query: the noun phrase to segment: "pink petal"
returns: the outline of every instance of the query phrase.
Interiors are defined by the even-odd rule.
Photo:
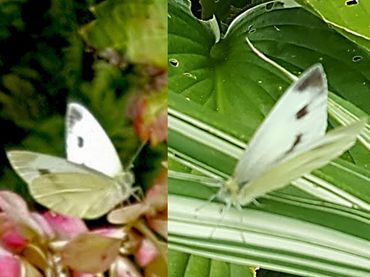
[[[89,233],[97,234],[106,237],[113,238],[121,240],[124,239],[127,235],[123,230],[122,228],[100,228],[102,229],[97,229]]]
[[[54,230],[52,228],[48,222],[44,217],[43,215],[36,213],[31,213],[32,218],[36,221],[43,231],[48,240],[52,240],[55,236]]]
[[[142,277],[142,276],[138,271],[132,262],[127,258],[120,256],[119,256],[111,267],[110,272],[112,276],[119,277]]]
[[[148,239],[143,239],[140,244],[139,249],[136,251],[135,256],[137,263],[142,267],[144,267],[154,260],[159,254],[159,253],[157,249],[153,243]]]
[[[156,184],[149,189],[145,198],[145,202],[157,210],[161,210],[166,209],[167,205],[167,186],[165,185],[160,184]]]
[[[81,219],[75,217],[67,216],[48,211],[48,212],[44,213],[43,215],[46,220],[50,225],[55,232],[58,238],[58,239],[67,240],[71,239],[80,234],[88,232],[88,229],[85,224]]]
[[[25,237],[20,234],[16,229],[11,229],[13,230],[9,230],[2,235],[1,239],[4,247],[9,250],[13,253],[18,253],[20,252],[27,246],[28,242]]]
[[[1,213],[0,211],[0,236],[2,236],[2,234],[10,230],[12,230],[16,228],[16,226],[14,222],[10,219],[9,218],[5,213]]]
[[[41,237],[43,236],[43,231],[34,220],[33,220],[25,202],[21,197],[14,193],[9,191],[0,191],[0,208],[7,216],[10,219],[16,224],[22,234],[28,238],[33,238],[35,234]]]
[[[16,277],[21,276],[21,265],[19,259],[8,252],[1,248],[0,249],[0,277]]]

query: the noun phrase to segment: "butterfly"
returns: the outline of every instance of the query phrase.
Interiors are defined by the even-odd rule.
[[[244,151],[236,165],[233,175],[230,179],[223,183],[216,196],[228,206],[234,206],[238,208],[248,204],[264,194],[286,186],[290,182],[314,170],[324,166],[354,145],[357,136],[366,125],[366,120],[359,120],[347,126],[334,129],[325,134],[327,126],[327,81],[323,68],[320,64],[316,64],[303,73],[298,80],[291,85],[275,105],[255,133],[250,141],[248,148]]]
[[[123,168],[118,155],[111,141],[103,129],[91,113],[84,107],[77,103],[68,103],[65,122],[66,128],[66,151],[67,159],[28,151],[8,151],[7,155],[12,167],[24,181],[28,184],[30,193],[37,202],[56,212],[87,219],[97,218],[105,214],[117,205],[131,196],[135,190],[132,186],[134,182],[134,176],[131,170],[131,164],[128,169]]]

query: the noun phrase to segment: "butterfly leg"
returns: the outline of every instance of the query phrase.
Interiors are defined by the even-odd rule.
[[[262,204],[255,199],[254,199],[250,202],[253,203],[256,207],[260,207],[259,208],[263,206]]]
[[[136,200],[139,202],[144,198],[144,194],[142,188],[138,186],[132,188],[131,194],[135,199]]]

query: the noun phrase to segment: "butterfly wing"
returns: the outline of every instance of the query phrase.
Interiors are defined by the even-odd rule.
[[[115,176],[123,170],[119,157],[111,141],[101,126],[89,111],[81,105],[76,103],[69,103],[67,108],[66,121],[66,151],[68,160],[74,163],[81,164],[112,177]]]
[[[37,202],[56,212],[87,219],[92,219],[97,218],[105,214],[122,201],[128,198],[130,192],[128,188],[120,185],[113,179],[103,175],[82,173],[57,173],[42,175],[34,179],[30,187],[31,194]]]
[[[324,136],[327,125],[327,84],[325,75],[322,66],[318,64],[313,66],[301,75],[299,79],[291,85],[275,105],[262,124],[258,129],[251,140],[247,149],[242,155],[235,169],[234,175],[234,179],[240,184],[246,183],[281,161],[284,157],[305,147],[314,141]]]
[[[355,143],[357,137],[361,131],[366,126],[366,122],[363,120],[344,127],[341,127],[329,132],[322,138],[308,146],[307,148],[296,152],[263,174],[250,181],[249,183],[242,188],[238,196],[240,205],[246,205],[254,199],[267,193],[283,187],[299,177],[323,166],[327,164],[347,150]]]
[[[12,167],[18,174],[27,184],[31,184],[33,180],[41,175],[45,174],[67,172],[86,173],[90,172],[87,169],[71,163],[64,159],[44,154],[27,151],[8,151],[7,155]]]

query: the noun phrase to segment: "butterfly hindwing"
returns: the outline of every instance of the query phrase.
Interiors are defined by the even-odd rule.
[[[81,164],[85,166],[107,175],[113,177],[120,173],[123,169],[118,155],[111,141],[101,126],[89,111],[81,105],[77,103],[69,103],[67,108],[66,121],[66,151],[68,160],[74,163]]]
[[[286,157],[303,148],[324,135],[327,125],[327,84],[325,75],[321,65],[315,65],[302,74],[300,78],[289,87],[273,108],[256,132],[250,142],[247,149],[242,155],[236,167],[234,174],[235,180],[240,184],[246,183],[278,163]]]
[[[30,186],[30,191],[35,200],[39,203],[53,210],[61,213],[88,219],[97,218],[105,214],[114,207],[129,196],[130,191],[126,190],[127,188],[116,183],[114,179],[108,178],[103,175],[87,173],[57,173],[53,174],[46,174],[35,178]]]

